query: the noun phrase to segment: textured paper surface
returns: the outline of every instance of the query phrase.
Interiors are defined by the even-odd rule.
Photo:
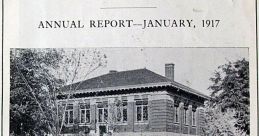
[[[249,49],[250,74],[251,116],[251,136],[257,136],[257,123],[256,119],[257,115],[256,68],[256,55],[255,2],[251,0],[220,0],[216,1],[212,0],[159,0],[155,1],[145,0],[124,0],[120,1],[114,0],[68,0],[64,1],[56,0],[26,0],[22,1],[14,0],[4,0],[4,56],[3,60],[4,64],[4,83],[3,106],[4,135],[9,135],[8,129],[9,119],[9,52],[10,48],[68,48],[101,47],[193,47],[197,47],[201,48],[205,47],[212,48],[221,47],[225,48],[240,47]],[[101,28],[89,28],[89,20],[107,20],[134,20],[135,23],[143,23],[143,20],[148,20],[173,19],[177,20],[182,19],[192,19],[197,27],[193,28],[184,27],[166,28],[158,27],[142,29],[141,26],[137,26],[126,28],[113,27]],[[39,29],[39,22],[47,20],[80,20],[85,23],[85,28],[72,28],[68,29],[60,28],[49,28]],[[202,20],[220,20],[218,27],[201,27]],[[148,8],[135,8],[137,7],[150,7]],[[113,8],[115,7],[125,7],[123,8]]]

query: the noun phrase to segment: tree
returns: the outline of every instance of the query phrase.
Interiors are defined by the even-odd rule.
[[[234,113],[233,117],[236,119],[234,126],[235,127],[248,135],[250,134],[249,105],[250,105],[249,96],[249,63],[246,59],[242,59],[234,62],[229,62],[226,64],[218,67],[218,69],[210,80],[211,80],[213,84],[208,89],[212,90],[211,97],[210,105],[209,108],[216,109],[217,109],[218,113],[224,115],[230,111],[233,111]]]
[[[203,131],[204,129],[204,134],[207,136],[221,136],[225,135],[230,136],[244,136],[244,133],[240,130],[235,127],[236,122],[237,124],[237,119],[233,116],[235,116],[235,111],[230,109],[229,109],[224,112],[218,107],[211,107],[207,102],[205,105],[205,124]]]
[[[81,49],[80,50],[76,49],[69,49],[71,50],[67,50],[63,51],[65,55],[64,59],[62,60],[62,64],[61,69],[54,71],[63,79],[64,79],[66,87],[68,87],[68,89],[66,93],[66,101],[61,103],[64,105],[59,108],[62,111],[60,116],[58,113],[58,116],[61,121],[59,125],[58,134],[60,134],[64,126],[65,120],[65,112],[64,112],[68,104],[68,100],[70,99],[72,92],[73,92],[79,88],[83,80],[85,80],[88,76],[90,74],[96,70],[101,67],[106,66],[107,61],[106,60],[106,55],[95,49],[91,49],[87,50]],[[73,85],[74,81],[75,82],[78,81],[77,84]],[[61,95],[64,92],[60,92]]]
[[[50,49],[46,50],[26,49],[12,49],[10,56],[10,98],[10,131],[18,135],[43,135],[45,132],[52,131],[55,126],[53,123],[54,122],[53,118],[49,118],[52,109],[50,108],[51,104],[52,98],[50,98],[53,94],[55,89],[54,87],[58,88],[62,83],[62,81],[50,74],[50,70],[58,68],[58,63],[62,58],[59,53],[55,50]]]
[[[58,114],[57,116],[56,94],[60,92],[60,87],[73,82],[78,79],[83,79],[92,72],[98,68],[106,64],[105,56],[95,49],[88,49],[90,50],[82,49],[81,50],[75,49],[65,49],[67,50],[59,49],[12,49],[10,53],[10,124],[10,132],[14,135],[41,135],[48,134],[57,135],[61,132],[58,129],[57,122]],[[81,76],[82,70],[86,70],[84,77]]]

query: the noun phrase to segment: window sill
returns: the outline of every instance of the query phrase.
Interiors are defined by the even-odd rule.
[[[126,122],[117,122],[116,125],[128,125],[128,123]]]
[[[79,123],[79,126],[90,126],[91,123]]]
[[[66,124],[63,126],[68,127],[73,127],[75,125],[73,124]]]
[[[181,123],[177,122],[174,122],[175,125],[179,125]]]
[[[141,124],[139,125],[144,124],[148,124],[148,121],[141,121],[137,122],[134,122],[134,124]]]
[[[108,122],[97,122],[97,124],[108,124]]]

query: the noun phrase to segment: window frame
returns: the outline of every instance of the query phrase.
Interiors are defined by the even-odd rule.
[[[194,110],[192,110],[192,126],[196,126],[197,124],[196,115],[196,111]]]
[[[142,122],[148,122],[149,120],[149,109],[148,100],[147,98],[145,99],[141,99],[135,100],[135,106],[136,106],[135,111],[136,115],[135,113],[136,117],[135,122],[141,123]],[[139,115],[138,111],[138,108],[140,108],[140,112],[141,118],[142,119],[138,120],[138,113]],[[144,119],[144,107],[145,107],[147,111],[146,114],[146,119]],[[141,104],[137,104],[137,102],[141,102]]]
[[[109,115],[108,110],[108,108],[104,107],[106,108],[97,108],[98,110],[98,117],[97,122],[100,123],[106,123],[108,120]],[[100,109],[102,111],[101,120],[100,122],[100,111],[99,113]],[[107,115],[106,117],[105,111],[107,111]]]
[[[102,105],[100,106],[99,107],[97,103],[97,122],[100,123],[107,123],[108,121],[109,116],[109,112],[108,108],[109,106],[108,105],[108,101],[104,101],[100,103],[98,103]],[[100,109],[102,111],[101,120],[100,122],[100,111],[99,113]],[[107,116],[106,117],[105,110],[107,112]]]
[[[184,125],[188,125],[188,114],[187,116],[188,112],[188,109],[186,108],[184,108],[183,113],[183,123]]]
[[[128,104],[127,100],[122,100],[122,104],[121,105],[117,105],[116,108],[116,122],[119,123],[126,123],[128,120],[128,116],[127,118],[128,114]],[[120,116],[120,120],[117,119],[119,119],[118,115],[118,111],[119,111],[121,115]],[[124,113],[124,110],[126,110],[126,113]],[[124,116],[126,117],[126,120],[123,119],[125,119]],[[127,115],[124,115],[125,114]]]
[[[128,103],[122,107],[122,122],[127,122],[128,120]],[[124,113],[124,110],[126,110],[126,113]],[[126,118],[127,119],[124,118],[125,116]],[[127,115],[124,115],[125,114]]]
[[[177,123],[178,124],[180,120],[179,115],[179,106],[176,106],[175,104],[174,109],[175,112],[174,117],[174,123]]]
[[[90,124],[91,122],[91,112],[90,103],[80,103],[79,106],[79,121],[80,119],[79,123],[82,124]],[[84,114],[85,118],[84,116],[85,119],[85,122],[82,122],[82,111],[86,112]],[[87,110],[89,113],[89,120],[87,123]],[[81,108],[81,105],[85,106],[83,107],[85,108]]]
[[[72,104],[67,104],[65,108],[65,112],[64,123],[65,125],[70,126],[74,124],[74,105]],[[68,109],[69,106],[73,107]],[[70,122],[71,118],[72,117],[72,122]],[[72,113],[72,116],[71,115]]]

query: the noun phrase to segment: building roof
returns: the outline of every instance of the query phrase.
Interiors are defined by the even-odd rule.
[[[172,86],[180,89],[184,91],[198,95],[207,98],[209,97],[201,93],[200,92],[186,86],[171,80],[165,77],[151,71],[145,68],[144,69],[128,70],[130,71],[111,72],[107,74],[92,78],[66,86],[61,89],[64,91],[73,90],[73,93],[94,92],[92,91],[103,91],[119,89],[137,88],[140,87],[161,86]]]

